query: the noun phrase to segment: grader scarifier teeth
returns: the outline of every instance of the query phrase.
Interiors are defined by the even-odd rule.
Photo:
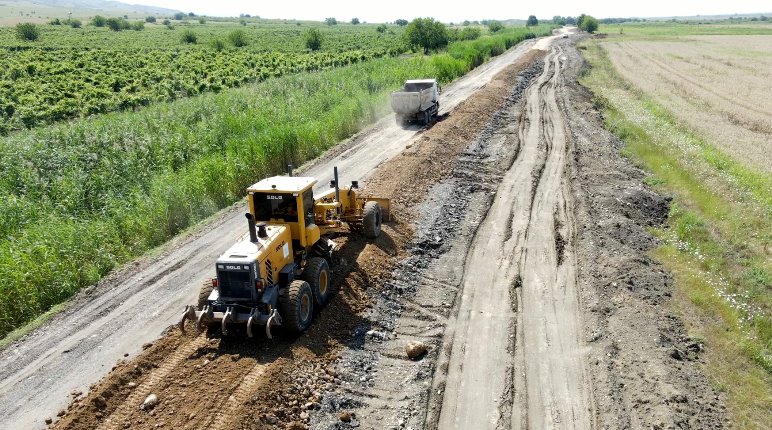
[[[197,333],[201,333],[200,332],[204,324],[210,319],[212,315],[212,311],[210,307],[211,306],[205,306],[203,310],[198,317],[195,328]]]
[[[258,314],[256,309],[252,309],[250,313],[250,315],[248,319],[246,328],[248,337],[251,338],[253,337],[252,326],[255,322],[258,317]]]
[[[222,335],[227,335],[228,334],[227,329],[227,323],[233,321],[233,314],[234,310],[232,306],[226,308],[226,311],[222,318],[221,325]]]
[[[276,309],[273,309],[267,321],[266,326],[266,334],[269,339],[273,339],[271,331],[271,325],[281,325],[282,323],[281,317],[278,313]]]
[[[191,321],[196,320],[196,316],[195,307],[187,305],[178,324],[178,326],[182,334],[185,334],[185,321],[189,318]],[[196,327],[197,332],[199,327]]]

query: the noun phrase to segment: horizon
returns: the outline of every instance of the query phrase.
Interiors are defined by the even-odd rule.
[[[430,5],[417,5],[406,0],[394,0],[387,5],[344,1],[333,1],[322,4],[308,0],[298,0],[282,3],[259,4],[234,0],[224,0],[217,2],[198,0],[126,0],[127,4],[160,7],[214,17],[238,17],[243,14],[268,19],[322,21],[331,16],[342,22],[346,22],[353,18],[372,23],[392,22],[398,19],[411,19],[419,17],[432,17],[443,22],[454,22],[490,20],[526,20],[529,15],[534,15],[541,20],[551,20],[555,15],[576,17],[583,13],[600,19],[615,18],[661,19],[677,17],[703,18],[770,14],[768,2],[749,0],[738,2],[705,2],[689,0],[673,5],[664,0],[652,0],[644,4],[620,4],[603,0],[591,0],[583,4],[582,10],[573,10],[577,6],[566,0],[558,0],[524,9],[516,5],[501,5],[491,0],[479,0],[473,11],[467,11],[463,6],[447,5],[440,9]],[[396,9],[406,13],[394,13]]]

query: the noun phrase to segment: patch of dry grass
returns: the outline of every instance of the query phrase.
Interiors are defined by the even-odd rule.
[[[734,159],[762,173],[772,173],[772,98],[768,97],[772,89],[772,35],[752,35],[748,36],[692,36],[675,40],[634,40],[619,38],[602,44],[611,61],[622,77],[664,106],[676,118],[718,149]]]

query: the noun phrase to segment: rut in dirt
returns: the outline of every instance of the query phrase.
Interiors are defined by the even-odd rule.
[[[519,145],[518,155],[502,180],[493,203],[475,236],[466,257],[462,293],[456,301],[456,319],[449,322],[443,341],[450,349],[447,359],[447,378],[442,398],[438,428],[591,428],[591,394],[585,372],[579,336],[582,324],[578,298],[573,237],[575,233],[572,198],[567,177],[568,145],[565,134],[564,115],[557,106],[556,91],[562,84],[561,66],[562,48],[555,47],[546,58],[542,75],[527,90],[517,136],[512,136],[512,145]]]

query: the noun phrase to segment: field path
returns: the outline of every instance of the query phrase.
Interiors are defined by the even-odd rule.
[[[455,321],[450,322],[446,331],[444,343],[451,346],[447,378],[438,425],[439,429],[462,428],[498,429],[503,428],[591,428],[591,397],[585,375],[579,334],[582,326],[576,282],[576,261],[572,247],[574,230],[572,199],[566,178],[567,148],[563,115],[556,104],[556,89],[561,83],[561,48],[553,48],[546,58],[543,74],[527,90],[519,128],[520,151],[501,182],[492,205],[474,238],[467,254],[461,292]]]
[[[112,274],[95,287],[78,295],[72,306],[0,353],[0,429],[12,423],[14,429],[43,428],[45,418],[53,417],[69,403],[68,395],[74,391],[87,391],[88,387],[106,374],[119,359],[136,355],[145,343],[154,341],[165,329],[178,320],[184,305],[195,303],[200,283],[211,274],[214,261],[220,253],[245,231],[244,204],[239,203],[185,236],[173,240],[162,248],[157,255],[142,259]],[[363,181],[375,167],[403,151],[422,130],[417,126],[403,129],[394,125],[394,117],[390,115],[366,131],[333,149],[326,155],[297,171],[319,178],[315,191],[325,190],[332,175],[332,166],[339,166],[343,183],[355,179]],[[445,88],[441,98],[441,114],[447,113],[490,81],[497,73],[529,51],[535,41],[525,41],[471,72]]]

